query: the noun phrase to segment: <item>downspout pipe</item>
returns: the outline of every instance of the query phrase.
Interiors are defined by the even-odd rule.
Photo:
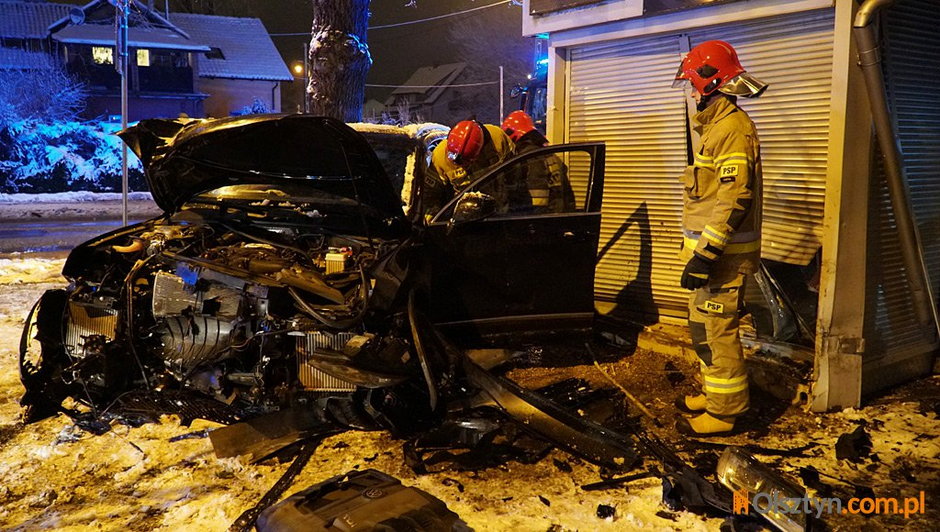
[[[916,318],[927,338],[933,341],[940,337],[940,327],[918,232],[910,205],[909,194],[904,177],[904,168],[898,141],[895,135],[887,100],[877,36],[873,21],[879,11],[894,4],[896,0],[866,0],[859,8],[853,24],[853,33],[858,49],[859,64],[865,79],[877,138],[884,160],[884,168],[901,249],[903,262],[906,271]]]

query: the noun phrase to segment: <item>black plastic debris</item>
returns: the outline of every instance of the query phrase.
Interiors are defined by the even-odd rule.
[[[553,459],[553,464],[558,470],[562,472],[569,473],[573,471],[572,467],[568,462],[561,460],[557,459]]]
[[[539,495],[538,497],[541,502],[545,505],[547,506],[551,506],[551,504],[550,500],[543,496]]]
[[[805,487],[815,490],[815,491],[819,497],[833,497],[834,490],[832,486],[822,481],[819,471],[811,466],[799,468],[799,476]]]
[[[665,364],[664,369],[667,379],[672,386],[676,386],[681,383],[685,380],[685,376],[677,366],[670,361],[667,361]]]
[[[860,462],[864,457],[868,456],[872,448],[872,441],[864,426],[866,425],[860,425],[852,432],[841,435],[838,439],[835,446],[836,456],[837,460],[848,460],[854,462]]]
[[[403,486],[397,479],[374,469],[362,471],[352,471],[311,486],[264,510],[257,519],[257,531],[262,532],[285,532],[315,530],[407,530],[417,532],[428,532],[444,530],[458,532],[470,530],[464,522],[439,499],[417,488]]]
[[[582,490],[587,491],[596,491],[621,487],[631,482],[642,479],[654,477],[658,475],[658,472],[654,470],[623,476],[606,479],[598,482],[582,485]]]
[[[656,516],[666,520],[675,521],[678,519],[677,514],[661,510],[656,512]]]
[[[452,478],[444,478],[441,483],[446,486],[452,486],[457,488],[458,492],[462,493],[465,491],[465,487],[459,480]]]
[[[599,504],[596,510],[597,517],[601,519],[605,519],[614,518],[616,514],[616,509],[614,506],[603,504]]]
[[[305,442],[299,449],[292,463],[285,472],[265,494],[256,505],[244,511],[230,527],[228,532],[249,532],[255,525],[260,515],[282,496],[309,461],[321,440]]]
[[[168,442],[176,442],[189,439],[200,439],[209,437],[210,429],[202,429],[204,430],[195,431],[175,436],[170,438]]]

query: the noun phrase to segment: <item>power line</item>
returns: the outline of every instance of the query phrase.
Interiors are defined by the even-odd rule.
[[[373,26],[368,27],[368,30],[384,29],[409,25],[447,18],[506,4],[515,4],[514,0],[502,0],[494,3],[465,10],[422,19],[392,24]],[[272,37],[295,36],[309,36],[311,32],[304,32],[300,33],[268,33]]]
[[[488,82],[469,83],[461,84],[437,85],[405,85],[383,84],[366,84],[365,87],[380,88],[435,88],[439,87],[443,88],[464,87],[480,86],[498,84],[500,81],[492,81]]]
[[[501,5],[514,3],[512,0],[503,0],[498,2],[461,11],[417,20],[399,23],[368,27],[369,30],[390,28],[397,27],[419,23],[446,18],[454,16],[460,15]]]

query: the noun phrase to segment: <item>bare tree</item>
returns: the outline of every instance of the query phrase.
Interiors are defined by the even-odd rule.
[[[309,51],[309,69],[306,96],[310,113],[333,117],[349,122],[361,121],[366,75],[372,62],[366,39],[369,11],[369,0],[312,0],[313,18]]]
[[[50,59],[44,59],[38,63],[34,69],[6,71],[0,78],[0,128],[9,121],[33,118],[40,118],[56,121],[64,121],[75,120],[80,112],[84,109],[86,97],[86,88],[82,83],[68,75],[64,70]]]

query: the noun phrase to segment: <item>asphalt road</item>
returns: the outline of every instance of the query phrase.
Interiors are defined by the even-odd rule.
[[[94,237],[121,227],[121,220],[90,221],[66,221],[52,220],[50,221],[34,221],[22,222],[0,221],[0,254],[63,251],[71,249],[77,245]]]
[[[108,200],[77,202],[37,202],[14,204],[0,204],[0,256],[8,256],[12,254],[46,252],[66,252],[81,243],[122,226],[122,206],[120,201]],[[151,201],[131,201],[128,219],[130,224],[157,216],[161,212]]]

